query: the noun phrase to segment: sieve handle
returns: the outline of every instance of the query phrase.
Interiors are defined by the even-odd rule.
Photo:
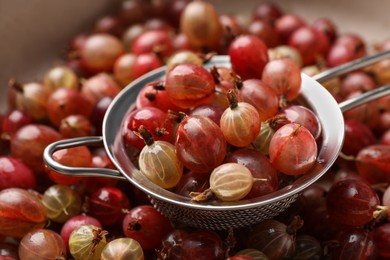
[[[117,170],[110,169],[104,168],[80,167],[72,167],[64,165],[54,160],[53,156],[54,152],[63,149],[80,146],[89,145],[103,145],[103,137],[99,136],[90,136],[88,137],[83,137],[67,139],[62,140],[49,144],[45,149],[43,155],[43,159],[47,166],[51,169],[62,174],[71,176],[90,177],[105,177],[117,179],[121,180],[125,180],[125,177]]]
[[[386,58],[390,58],[390,50],[386,50],[388,51],[384,51],[358,59],[352,61],[324,71],[312,76],[312,78],[321,83],[327,80],[332,78],[364,67],[380,61]]]
[[[340,103],[339,102],[339,107],[342,112],[344,112],[354,108],[363,104],[374,100],[388,95],[390,94],[390,85],[386,85],[369,91],[368,91],[358,96],[354,97]]]

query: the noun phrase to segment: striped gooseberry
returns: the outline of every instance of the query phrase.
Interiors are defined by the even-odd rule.
[[[78,215],[81,211],[82,205],[82,201],[80,195],[75,191],[66,185],[60,185],[56,184],[58,185],[53,185],[46,189],[43,195],[41,200],[47,211],[47,215],[49,219],[55,222],[59,223],[63,223],[72,217]]]
[[[210,176],[209,183],[210,181],[210,188],[201,193],[194,192],[190,194],[192,196],[192,200],[196,201],[200,201],[209,200],[213,195],[222,201],[237,201],[243,198],[251,191],[253,184],[255,180],[252,175],[251,171],[245,166],[237,163],[224,163],[219,166],[213,170]]]
[[[155,141],[149,131],[145,127],[141,126],[139,129],[139,133],[144,140],[146,144],[140,153],[138,161],[141,172],[151,181],[157,185],[163,188],[171,188],[177,185],[182,175],[183,171],[183,167],[176,154],[174,145],[168,142],[164,141]]]
[[[245,102],[238,102],[237,97],[234,90],[229,90],[227,93],[230,105],[224,112],[221,117],[220,122],[220,127],[225,138],[227,142],[235,146],[240,147],[244,147],[249,145],[256,138],[259,133],[261,125],[260,117],[255,107]]]
[[[75,260],[87,259],[96,260],[100,259],[101,253],[103,249],[107,243],[106,236],[108,232],[97,227],[93,225],[82,225],[74,230],[71,234],[69,238],[69,245],[70,253]]]
[[[144,254],[141,245],[135,239],[129,238],[116,238],[108,243],[103,249],[102,253],[101,254],[101,260],[121,259],[138,260],[143,260],[144,258]]]

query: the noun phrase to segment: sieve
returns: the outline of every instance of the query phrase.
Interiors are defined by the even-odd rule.
[[[284,211],[296,200],[303,190],[323,176],[336,160],[342,147],[344,138],[344,125],[343,112],[369,101],[390,94],[390,85],[379,88],[363,94],[357,97],[338,104],[333,97],[319,82],[345,73],[375,62],[386,57],[390,57],[390,51],[359,59],[358,60],[327,71],[314,77],[302,74],[302,81],[300,98],[318,117],[322,126],[322,143],[319,150],[317,161],[313,168],[290,184],[272,193],[257,198],[241,200],[237,202],[223,202],[219,201],[199,202],[193,202],[190,198],[179,195],[159,187],[147,179],[134,165],[129,158],[122,142],[121,129],[126,114],[132,110],[138,93],[145,84],[164,77],[166,68],[162,67],[144,75],[131,83],[116,96],[107,110],[103,121],[102,136],[93,136],[61,140],[48,145],[44,151],[43,158],[48,167],[62,174],[76,176],[113,178],[128,181],[147,194],[153,206],[174,223],[193,227],[217,230],[246,227],[274,217]],[[116,168],[116,169],[74,167],[64,166],[53,159],[53,153],[58,150],[83,145],[92,146],[103,145]],[[214,66],[221,66],[230,67],[229,56],[215,56],[203,66],[208,69]]]

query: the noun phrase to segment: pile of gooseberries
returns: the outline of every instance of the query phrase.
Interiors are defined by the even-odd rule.
[[[159,94],[165,93],[164,98],[174,105],[176,111],[158,105],[161,101],[151,106],[144,104],[129,110],[124,119],[122,127],[122,137],[125,148],[133,155],[130,160],[135,162],[144,176],[159,187],[174,191],[178,184],[190,187],[182,179],[189,171],[195,178],[198,174],[203,178],[208,175],[208,188],[201,191],[197,186],[195,190],[186,190],[194,202],[216,199],[223,201],[237,201],[245,198],[249,193],[252,198],[257,193],[264,195],[289,183],[279,183],[280,175],[292,176],[291,180],[307,173],[316,164],[318,149],[317,141],[322,133],[319,118],[309,109],[300,105],[297,99],[301,85],[301,73],[297,64],[291,58],[281,58],[267,62],[261,76],[243,81],[239,73],[240,63],[231,68],[217,66],[207,69],[201,65],[190,63],[186,60],[167,68],[166,75],[160,80],[148,83],[143,87],[155,86]],[[251,154],[242,153],[237,161],[231,162],[227,160],[228,155],[243,149],[252,150],[259,153],[250,158]],[[273,131],[268,140],[258,141],[262,124],[268,124]],[[265,98],[263,93],[270,94],[270,98],[275,97],[275,101],[264,106],[259,101]],[[269,143],[268,149],[258,149],[252,143]],[[252,167],[248,168],[246,161],[252,161],[260,168]],[[242,35],[239,39],[234,39],[232,43],[245,39],[246,35]],[[300,109],[305,112],[301,117],[293,116],[294,112],[302,115]],[[255,91],[261,91],[254,97],[250,94]],[[247,103],[243,97],[251,97]],[[142,90],[138,95],[146,95]],[[256,164],[259,159],[265,162]],[[259,179],[258,172],[263,173]],[[220,102],[224,97],[226,102]],[[240,91],[245,85],[244,92]]]
[[[389,39],[370,47],[359,33],[342,33],[332,20],[321,17],[310,23],[306,18],[286,12],[274,3],[260,2],[253,7],[251,15],[244,20],[241,14],[221,14],[215,6],[205,0],[160,0],[156,1],[122,0],[116,13],[100,17],[90,30],[76,35],[71,40],[62,63],[49,68],[42,76],[27,83],[10,77],[7,95],[8,108],[0,116],[0,259],[9,259],[236,259],[386,259],[390,257],[390,96],[345,112],[345,141],[339,158],[322,179],[304,190],[291,207],[276,217],[249,227],[218,231],[195,228],[172,222],[157,210],[142,191],[125,181],[95,177],[84,178],[64,175],[43,164],[42,152],[48,144],[66,138],[101,135],[104,115],[116,95],[131,82],[150,71],[166,64],[164,78],[145,84],[121,124],[121,139],[130,159],[153,184],[185,197],[193,203],[216,201],[227,203],[270,195],[306,174],[318,162],[317,153],[322,144],[321,124],[315,113],[300,100],[301,72],[311,75],[364,56],[370,51],[390,50]],[[324,82],[323,86],[340,102],[390,82],[390,59],[385,59],[370,66]],[[75,167],[115,168],[104,147],[81,146],[55,151],[53,158],[64,165]],[[231,66],[204,66],[216,54],[229,56]]]

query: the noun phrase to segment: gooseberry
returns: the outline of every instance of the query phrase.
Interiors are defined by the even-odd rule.
[[[255,107],[245,102],[238,102],[237,97],[232,89],[226,93],[229,99],[230,107],[225,110],[221,117],[220,122],[220,127],[225,138],[227,142],[235,146],[240,147],[244,147],[249,145],[257,136],[260,130],[261,124],[260,117]]]
[[[0,191],[0,234],[3,235],[17,238],[21,238],[29,232],[35,229],[43,228],[45,226],[47,219],[47,213],[46,209],[39,198],[26,190],[19,188],[8,188]]]
[[[277,170],[289,175],[297,175],[306,173],[316,162],[318,149],[316,142],[309,130],[300,124],[294,123],[288,123],[277,130],[271,138],[269,149],[269,155],[271,163]]]
[[[69,245],[70,253],[74,258],[76,260],[90,259],[91,260],[99,260],[103,249],[107,243],[106,236],[108,232],[97,227],[91,224],[87,225],[84,224],[74,230],[71,234],[69,238]]]
[[[374,217],[374,212],[379,204],[379,200],[378,196],[375,192],[365,181],[354,179],[347,179],[336,182],[332,185],[328,193],[326,201],[327,209],[330,216],[331,220],[337,223],[348,226],[353,226],[357,227],[369,223]]]
[[[101,260],[121,259],[134,260],[142,260],[144,259],[144,255],[143,250],[141,246],[135,239],[127,238],[117,238],[107,243],[107,244],[103,249],[101,255]]]
[[[222,201],[237,201],[245,197],[251,191],[254,181],[255,181],[250,170],[245,166],[241,164],[235,163],[224,163],[214,169],[211,173],[209,181],[210,185],[210,188],[201,193],[194,193],[190,194],[193,201],[201,201],[208,200],[214,195]]]
[[[66,255],[66,247],[64,242],[60,235],[54,231],[47,229],[38,229],[28,233],[22,238],[20,242],[18,251],[20,259],[34,259],[38,260],[51,259],[65,259]]]
[[[82,203],[80,195],[69,187],[64,185],[53,185],[46,189],[42,197],[42,203],[45,207],[47,211],[48,218],[54,221],[59,223],[63,223],[70,218],[80,213],[82,205]]]
[[[226,154],[227,148],[226,142],[220,127],[213,121],[207,117],[203,116],[189,116],[185,115],[178,127],[176,132],[175,143],[176,153],[178,158],[186,168],[196,172],[209,172],[222,163]]]
[[[159,212],[151,205],[141,205],[131,209],[125,217],[122,224],[123,232],[126,237],[134,239],[139,242],[139,243],[144,250],[151,250],[158,249],[160,245],[161,241],[172,229],[171,224],[168,219]]]
[[[215,89],[215,83],[213,77],[206,69],[201,66],[190,64],[179,64],[167,72],[165,83],[165,88],[169,97],[174,104],[185,109],[207,103],[213,96]]]
[[[234,39],[230,45],[228,51],[229,56],[233,71],[239,75],[243,80],[250,79],[261,79],[264,66],[266,65],[269,60],[268,57],[268,49],[264,42],[256,36],[252,35],[241,35]]]

